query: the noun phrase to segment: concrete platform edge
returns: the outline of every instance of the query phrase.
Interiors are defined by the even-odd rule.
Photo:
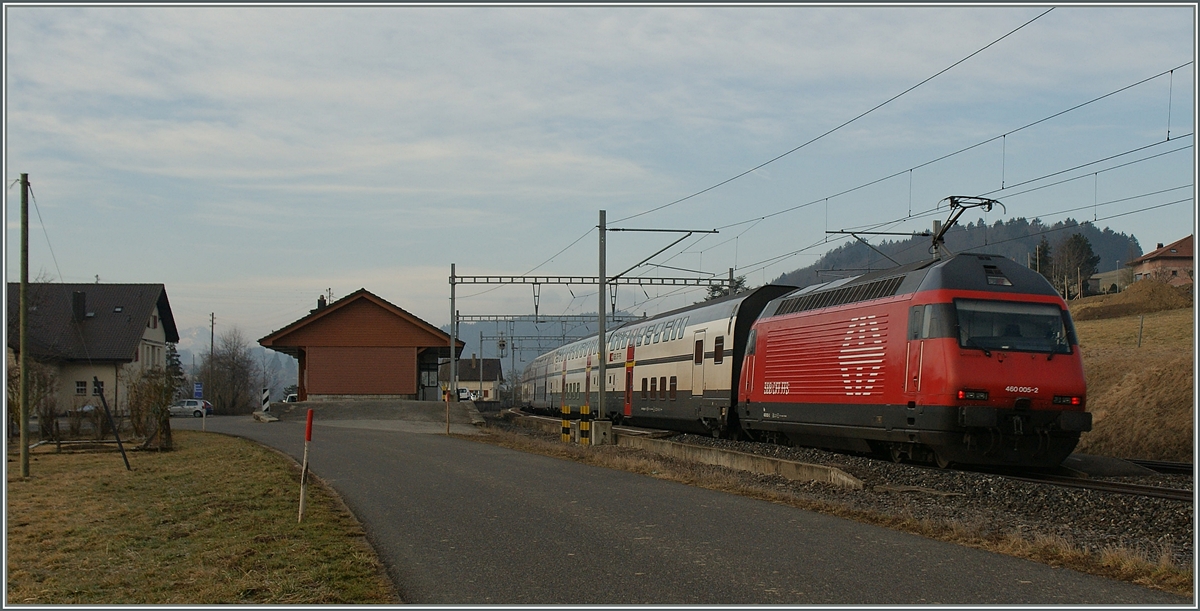
[[[616,445],[641,449],[663,455],[706,464],[763,474],[777,474],[795,481],[816,481],[828,483],[848,489],[859,490],[863,488],[863,482],[837,468],[766,457],[740,452],[695,446],[670,441],[638,436],[614,434]],[[560,422],[530,418],[517,418],[515,423],[531,428],[536,428],[553,433],[561,432]]]

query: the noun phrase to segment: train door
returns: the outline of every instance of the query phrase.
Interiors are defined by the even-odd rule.
[[[692,383],[691,386],[693,396],[702,396],[704,391],[704,354],[705,330],[697,330],[694,335],[694,344]]]
[[[632,341],[627,348],[627,352],[625,366],[625,389],[624,408],[623,412],[625,416],[632,416],[632,403],[634,380],[634,346]]]
[[[909,395],[914,395],[920,390],[921,374],[924,347],[921,338],[921,331],[924,315],[925,306],[920,305],[910,307],[906,347],[905,392]]]

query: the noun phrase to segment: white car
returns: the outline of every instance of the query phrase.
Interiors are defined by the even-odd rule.
[[[179,401],[169,407],[169,414],[172,416],[191,416],[199,418],[212,413],[212,404],[205,400],[191,399]]]
[[[466,388],[458,388],[458,401],[477,401],[477,394],[473,392]]]

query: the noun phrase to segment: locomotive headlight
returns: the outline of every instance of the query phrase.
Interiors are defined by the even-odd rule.
[[[1082,404],[1082,397],[1076,396],[1054,396],[1052,402],[1053,404],[1060,405],[1070,405],[1077,406]]]
[[[958,399],[967,400],[973,400],[986,401],[988,398],[988,392],[984,391],[968,390],[960,390],[958,393]]]

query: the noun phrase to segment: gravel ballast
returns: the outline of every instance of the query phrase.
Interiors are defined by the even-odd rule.
[[[1092,552],[1117,547],[1139,551],[1154,563],[1166,552],[1178,566],[1191,567],[1194,555],[1194,503],[1017,481],[998,475],[952,469],[944,470],[814,449],[717,439],[693,435],[678,435],[674,441],[764,455],[782,459],[836,467],[863,481],[864,489],[855,491],[813,482],[794,482],[775,476],[745,475],[787,489],[799,497],[841,503],[854,509],[935,521],[956,522],[980,529],[985,534],[1019,531],[1027,536],[1042,535],[1057,536],[1079,548]],[[1092,478],[1168,488],[1193,489],[1193,476],[1157,474],[1143,477]]]
[[[1158,563],[1165,553],[1177,567],[1191,567],[1194,560],[1194,503],[1020,481],[994,474],[902,463],[816,449],[681,434],[668,438],[673,441],[838,468],[864,482],[863,490],[851,490],[819,482],[792,481],[780,476],[722,469],[727,475],[748,484],[770,488],[802,500],[841,506],[851,510],[945,524],[958,524],[985,537],[1018,533],[1030,541],[1040,536],[1057,537],[1069,545],[1094,554],[1109,549],[1123,549],[1142,554],[1150,563]],[[1092,479],[1193,490],[1193,476],[1156,474],[1136,477],[1096,477]],[[511,431],[548,439],[555,437],[510,424],[488,413],[489,424]]]

